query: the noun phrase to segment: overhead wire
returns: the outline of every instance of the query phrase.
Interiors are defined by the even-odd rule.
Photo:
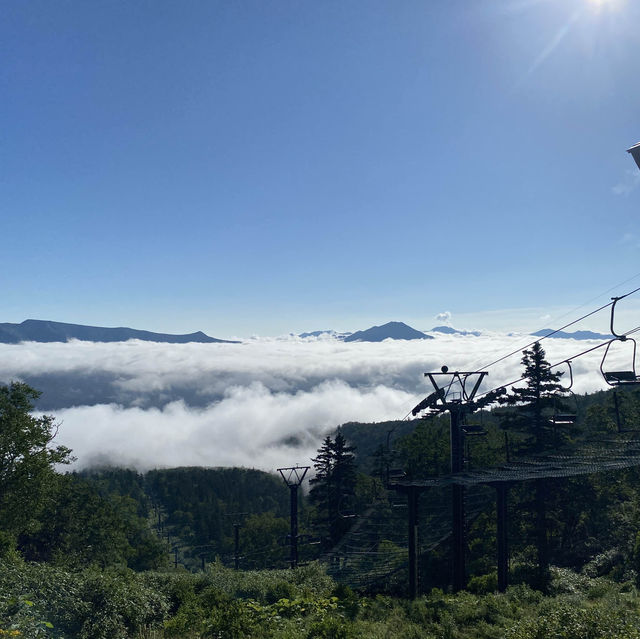
[[[484,371],[516,354],[518,354],[537,343],[552,337],[562,331],[592,316],[613,305],[614,301],[618,301],[630,296],[640,291],[640,286],[625,294],[614,298],[609,302],[554,330],[545,335],[538,338],[500,357],[486,365],[479,367]],[[639,277],[640,272],[625,281],[612,287],[603,293],[592,299],[597,299],[602,296],[621,286],[625,283]],[[523,377],[506,384],[502,384],[491,390],[496,390],[499,388],[511,386],[523,380]],[[575,358],[608,344],[610,340],[607,341],[574,357]],[[412,413],[412,409],[401,418],[401,422],[407,420]],[[631,334],[640,330],[640,327],[627,332],[625,335]],[[492,391],[485,391],[479,397],[486,395]],[[565,363],[568,360],[563,360],[554,366]],[[576,308],[582,308],[589,302],[587,302]]]
[[[533,345],[551,337],[564,330],[613,305],[614,301],[613,298],[611,301],[590,312],[585,314],[578,318],[543,336],[541,336],[527,344],[497,359],[486,365],[480,367],[483,371],[506,359],[528,348]],[[630,296],[640,291],[640,286],[631,291],[614,299],[620,300]],[[606,291],[609,292],[622,285],[619,284]],[[635,279],[639,274],[629,279]],[[584,307],[585,303],[578,308]],[[603,296],[601,294],[595,298]]]
[[[589,353],[599,349],[616,340],[618,338],[612,338],[590,348],[584,350],[579,353],[575,354],[548,366],[551,369],[570,362],[573,362],[579,358]],[[507,388],[525,380],[524,376],[505,384],[501,384],[490,390],[479,394],[478,397],[481,397],[500,388]],[[623,334],[624,336],[628,336],[640,331],[640,325]]]

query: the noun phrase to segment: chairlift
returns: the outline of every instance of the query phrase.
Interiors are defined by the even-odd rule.
[[[469,436],[483,436],[487,434],[487,432],[481,424],[471,424],[462,426],[462,431],[466,437]]]
[[[484,427],[484,411],[480,410],[480,418],[479,422],[470,424],[462,424],[461,428],[464,439],[464,462],[467,468],[471,468],[471,455],[470,442],[468,438],[473,438],[486,436],[487,432]]]
[[[613,339],[607,345],[600,367],[601,372],[606,383],[613,387],[628,385],[635,385],[640,384],[640,378],[636,373],[635,364],[637,347],[635,339],[626,337],[625,340]],[[606,361],[612,344],[619,341],[624,341],[632,343],[632,351],[631,370],[616,371],[606,370]]]
[[[386,489],[392,488],[394,484],[407,478],[406,472],[401,468],[390,468],[387,465],[386,474]]]
[[[569,371],[569,385],[560,390],[556,391],[553,398],[553,413],[549,420],[554,427],[561,426],[567,426],[575,424],[577,420],[577,398],[571,389],[573,385],[574,381],[571,361],[567,359],[566,363]],[[562,400],[567,392],[569,393],[575,403],[576,411],[573,413],[561,412],[562,406]]]
[[[487,434],[484,424],[484,410],[480,409],[479,412],[479,420],[469,424],[463,423],[461,428],[462,432],[465,437],[472,437],[483,436]]]
[[[611,312],[610,330],[614,337],[608,343],[601,361],[600,368],[601,372],[606,383],[611,386],[615,387],[627,385],[635,385],[640,384],[640,378],[636,373],[635,363],[636,359],[637,345],[635,340],[624,334],[618,334],[614,329],[614,319],[615,307],[617,303],[623,297],[614,297]],[[632,353],[631,366],[630,370],[622,370],[615,371],[607,370],[606,362],[612,345],[618,342],[629,342],[632,346]]]

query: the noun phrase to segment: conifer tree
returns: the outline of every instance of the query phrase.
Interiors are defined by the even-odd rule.
[[[537,341],[530,349],[524,350],[521,362],[524,367],[523,376],[526,386],[512,388],[511,393],[500,400],[502,404],[519,407],[517,411],[508,414],[503,421],[503,429],[516,431],[524,435],[523,452],[528,453],[539,454],[551,447],[566,442],[568,433],[560,436],[551,419],[554,412],[568,410],[561,399],[565,388],[559,383],[563,373],[553,372],[545,358],[545,351]]]
[[[315,475],[310,481],[311,488],[309,497],[311,502],[316,508],[318,514],[316,521],[323,530],[326,548],[335,545],[349,528],[349,517],[354,495],[357,476],[356,475],[354,447],[348,445],[343,435],[339,431],[334,440],[327,435],[318,451],[317,457],[313,458]]]
[[[563,373],[554,373],[545,358],[544,350],[537,341],[530,349],[524,350],[521,362],[524,367],[523,377],[526,383],[523,387],[512,388],[511,393],[499,401],[504,404],[518,408],[514,412],[508,414],[501,425],[507,431],[515,430],[525,436],[521,444],[520,451],[526,454],[540,454],[567,441],[569,436],[569,432],[559,433],[552,418],[555,411],[566,410],[561,400],[564,388],[559,382]],[[533,481],[533,503],[527,507],[533,521],[533,542],[536,548],[537,572],[535,586],[544,591],[548,585],[550,576],[549,571],[550,556],[547,514],[551,491],[549,481],[542,479]]]

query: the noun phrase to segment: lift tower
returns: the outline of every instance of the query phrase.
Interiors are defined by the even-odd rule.
[[[302,483],[306,474],[310,467],[294,466],[296,467],[281,468],[277,469],[288,487],[290,491],[290,567],[293,568],[297,567],[298,561],[298,488]]]
[[[411,411],[414,416],[425,410],[430,414],[450,412],[450,448],[451,470],[453,474],[462,472],[464,468],[465,416],[475,411],[483,402],[475,402],[474,399],[487,372],[483,371],[458,371],[450,372],[447,366],[443,366],[440,372],[424,373],[435,390]],[[452,525],[453,587],[455,591],[463,589],[466,583],[465,555],[466,551],[465,530],[464,485],[453,483],[452,488]]]

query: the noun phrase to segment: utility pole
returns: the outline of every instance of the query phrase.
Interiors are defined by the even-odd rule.
[[[239,562],[240,558],[239,551],[239,533],[240,523],[234,523],[234,568],[237,572],[239,569]]]
[[[463,485],[453,483],[452,490],[452,533],[453,555],[453,585],[454,591],[462,590],[466,585],[466,567],[465,563],[466,547],[465,524],[465,490]],[[450,412],[450,439],[451,461],[451,473],[457,473],[462,472],[464,468],[464,435],[462,429],[462,404],[451,405]]]
[[[507,516],[508,484],[505,482],[495,483],[496,493],[497,531],[497,559],[498,589],[501,593],[505,591],[508,585],[509,561],[507,527],[508,521]]]
[[[241,558],[240,553],[240,543],[239,530],[242,525],[241,521],[236,521],[233,523],[234,535],[234,568],[236,571],[239,570],[239,563]],[[235,513],[228,513],[223,516],[227,517],[242,518],[250,514],[247,512],[237,512]]]
[[[408,507],[408,538],[409,560],[409,595],[411,599],[415,599],[418,591],[418,500],[421,492],[419,487],[414,486],[410,486],[407,491]]]
[[[310,467],[309,466],[303,467],[296,465],[295,467],[281,468],[277,469],[290,491],[290,566],[292,569],[298,566],[298,489]]]

